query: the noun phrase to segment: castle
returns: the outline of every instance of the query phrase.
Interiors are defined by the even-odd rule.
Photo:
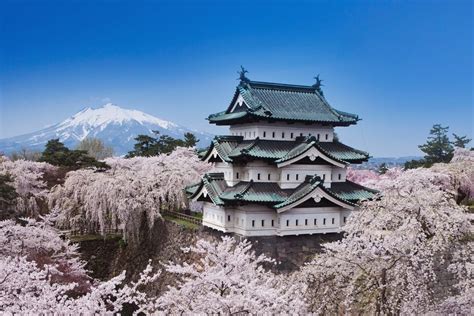
[[[224,232],[235,233],[244,236],[296,235],[341,232],[351,212],[357,211],[358,201],[372,198],[376,191],[346,180],[346,172],[349,164],[357,164],[368,160],[368,153],[352,148],[338,141],[333,128],[355,124],[359,119],[357,115],[337,110],[330,106],[323,94],[319,76],[315,85],[307,86],[251,81],[246,76],[246,71],[242,69],[238,86],[227,110],[208,116],[210,123],[230,126],[230,136],[216,136],[209,148],[201,154],[201,160],[215,164],[212,172],[204,175],[201,182],[185,188],[190,200],[203,202],[203,225]]]

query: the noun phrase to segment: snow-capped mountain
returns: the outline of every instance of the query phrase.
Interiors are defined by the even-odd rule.
[[[199,147],[206,147],[214,136],[208,133],[192,130],[173,123],[136,110],[125,109],[113,104],[109,103],[99,108],[94,109],[90,107],[86,108],[60,123],[49,126],[39,131],[27,134],[4,139],[0,139],[0,152],[8,153],[23,148],[27,148],[37,150],[42,150],[47,141],[51,139],[58,138],[69,148],[73,148],[82,140],[87,137],[92,137],[101,139],[108,145],[113,147],[116,155],[121,155],[126,153],[132,149],[135,142],[134,138],[140,134],[153,135],[152,131],[157,131],[175,138],[181,138],[187,132],[191,132],[200,140]]]

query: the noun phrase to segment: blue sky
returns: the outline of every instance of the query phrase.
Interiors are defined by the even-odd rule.
[[[108,100],[122,107],[137,109],[186,126],[215,133],[226,133],[225,129],[210,126],[205,119],[206,115],[225,109],[233,95],[238,76],[236,72],[242,63],[249,71],[248,77],[254,80],[312,85],[314,75],[320,74],[324,81],[325,96],[335,108],[358,114],[363,120],[356,126],[338,129],[343,142],[370,152],[374,156],[420,155],[417,145],[424,142],[432,125],[438,123],[450,126],[452,132],[473,136],[473,5],[471,1],[140,1],[1,1],[0,5],[0,116],[0,139],[33,131],[64,119],[86,106],[99,106]]]

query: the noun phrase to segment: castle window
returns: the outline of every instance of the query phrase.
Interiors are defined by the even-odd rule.
[[[335,218],[332,218],[332,224],[335,224]]]
[[[299,178],[299,174],[296,174],[296,179],[298,182]]]
[[[275,132],[272,132],[272,138],[275,138]]]
[[[303,133],[300,133],[300,136],[303,136]]]
[[[286,138],[285,137],[285,133],[283,131],[282,133],[282,139]]]
[[[320,134],[317,134],[317,139],[319,142],[320,138]]]
[[[305,226],[309,225],[308,224],[308,219],[305,219]]]
[[[324,218],[323,221],[323,225],[326,225],[326,218]]]
[[[323,181],[325,180],[325,175],[324,173],[322,177]]]
[[[290,179],[290,174],[287,174],[287,181],[291,180]]]
[[[341,180],[341,174],[338,174],[338,180]]]
[[[236,179],[239,179],[239,172],[236,172]]]
[[[274,224],[274,220],[271,220],[271,225],[273,228]]]
[[[259,172],[257,175],[257,179],[260,180],[261,179],[260,174]]]
[[[261,220],[262,227],[264,227],[264,220]]]
[[[252,220],[252,227],[255,227],[255,220]]]
[[[314,221],[314,225],[317,225],[317,219],[315,217]]]
[[[347,218],[345,216],[343,219],[344,224],[345,223],[346,223]]]
[[[266,135],[266,131],[263,132],[263,136],[265,139]]]
[[[231,219],[231,216],[229,214],[228,216],[228,220],[230,223]]]
[[[293,139],[294,134],[292,132],[290,135],[291,140],[292,139]]]
[[[296,226],[298,226],[298,219],[296,219],[295,224],[296,222]]]
[[[289,220],[286,221],[286,226],[289,226]]]
[[[256,136],[256,132],[254,130],[253,135],[254,138]]]
[[[326,134],[325,135],[325,139],[328,140],[328,136],[330,135]]]
[[[269,172],[268,176],[268,180],[271,180],[271,174]]]
[[[311,136],[311,133],[309,133],[308,136]]]

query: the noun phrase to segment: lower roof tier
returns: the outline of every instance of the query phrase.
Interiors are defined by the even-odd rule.
[[[360,201],[373,198],[378,192],[350,181],[332,183],[331,188],[327,188],[323,185],[323,181],[317,176],[308,176],[303,183],[293,189],[281,189],[277,183],[265,182],[242,181],[231,187],[227,185],[223,173],[208,173],[203,177],[201,182],[187,187],[186,192],[189,198],[198,201],[209,201],[217,205],[223,206],[227,206],[247,204],[262,204],[267,205],[279,211],[281,211],[301,205],[321,206],[336,205],[351,209]]]
[[[278,140],[266,140],[257,138],[250,140],[246,140],[241,136],[216,136],[212,142],[210,147],[205,151],[201,152],[201,158],[205,161],[211,162],[220,160],[229,163],[259,159],[264,159],[276,164],[282,164],[288,161],[293,161],[304,158],[310,150],[316,151],[320,157],[327,158],[326,160],[344,164],[355,163],[360,163],[368,160],[370,157],[368,153],[353,148],[337,141],[331,142],[320,142],[313,136],[301,137],[297,137],[293,140],[286,141]]]

